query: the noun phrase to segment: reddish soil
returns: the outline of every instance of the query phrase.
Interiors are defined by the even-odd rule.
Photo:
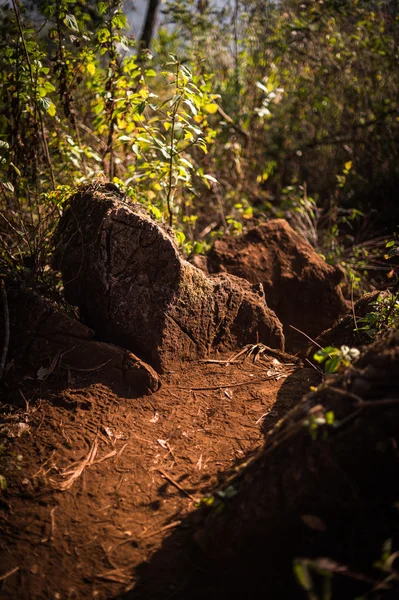
[[[278,365],[266,354],[255,363],[248,359],[241,364],[220,364],[209,362],[185,362],[164,374],[161,389],[153,395],[132,399],[120,392],[118,396],[102,383],[54,392],[58,372],[52,373],[47,382],[37,389],[37,382],[26,380],[3,396],[3,402],[13,402],[13,407],[3,404],[3,424],[0,429],[1,474],[6,476],[8,487],[0,496],[1,565],[0,572],[0,599],[63,599],[141,597],[139,588],[135,587],[145,566],[170,536],[180,530],[184,538],[188,515],[195,514],[196,502],[207,494],[263,443],[263,434],[292,407],[318,378],[316,371],[301,367],[287,356]],[[183,553],[181,544],[174,544],[162,560],[152,564],[151,592],[144,594],[149,598],[174,597],[191,574],[177,566],[170,574],[170,588],[164,589],[162,573],[182,563],[174,559]]]
[[[283,219],[274,219],[261,224],[241,236],[224,238],[216,240],[207,258],[207,267],[210,273],[226,272],[245,279],[253,284],[262,284],[267,304],[276,314],[283,326],[287,351],[293,352],[301,351],[304,344],[304,336],[296,330],[299,329],[313,339],[326,329],[332,326],[338,317],[347,312],[348,308],[341,288],[344,272],[338,267],[329,265],[317,254],[316,250]]]

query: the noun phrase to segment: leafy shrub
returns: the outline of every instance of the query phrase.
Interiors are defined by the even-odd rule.
[[[377,299],[373,304],[373,310],[363,317],[358,320],[359,330],[363,331],[368,334],[371,338],[379,337],[391,330],[399,328],[399,294],[387,291],[387,292],[380,294]]]
[[[127,24],[121,2],[99,3],[88,14],[66,0],[46,2],[43,13],[46,36],[39,35],[32,26],[32,15],[22,13],[18,4],[2,8],[3,27],[0,42],[0,181],[1,189],[0,210],[3,232],[0,254],[2,274],[10,271],[25,277],[28,271],[34,281],[49,280],[49,261],[52,234],[63,205],[75,188],[85,180],[108,179],[124,188],[129,199],[147,204],[156,217],[174,222],[181,231],[179,236],[182,242],[187,234],[193,240],[192,232],[197,216],[192,204],[200,184],[205,190],[216,183],[215,177],[207,172],[202,160],[217,133],[209,124],[209,117],[217,111],[216,94],[212,91],[211,78],[194,65],[183,64],[172,54],[165,65],[152,64],[152,57],[132,54],[134,44],[126,35]]]

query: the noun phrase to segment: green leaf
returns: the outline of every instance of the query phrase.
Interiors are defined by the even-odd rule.
[[[66,25],[66,26],[75,31],[79,32],[79,29],[75,16],[71,14],[66,14],[66,16],[64,22]]]
[[[126,109],[123,105],[122,107],[117,108],[113,111],[112,115],[112,119],[113,119],[117,116],[123,113],[126,113]]]
[[[339,350],[331,346],[329,346],[324,348],[320,349],[315,353],[313,357],[315,361],[321,364],[328,358],[334,355],[339,354]]]
[[[136,109],[140,116],[144,111],[146,107],[146,102],[144,101],[139,104]]]
[[[50,101],[50,103],[47,109],[48,114],[53,117],[54,116],[56,115],[56,108],[54,103]]]
[[[180,158],[180,163],[182,163],[187,167],[190,169],[192,169],[194,168],[193,164],[188,161],[188,160],[184,158]]]
[[[326,424],[329,425],[333,425],[335,420],[335,416],[333,411],[327,411],[325,416],[326,420]]]
[[[148,77],[154,77],[158,74],[152,69],[150,69],[145,71],[145,75]]]
[[[100,28],[97,32],[97,37],[100,43],[105,43],[110,37],[110,33],[108,29],[104,28]]]
[[[150,204],[147,208],[148,208],[149,212],[158,220],[161,220],[163,215],[162,214],[162,213],[157,207]]]
[[[149,139],[142,136],[141,136],[137,138],[137,140],[145,143],[146,144],[147,144],[151,145],[152,143],[153,142]]]
[[[107,4],[104,2],[99,2],[98,5],[98,9],[101,16],[107,12]]]
[[[308,566],[299,560],[295,560],[293,570],[294,570],[294,574],[298,582],[304,590],[308,592],[312,591],[312,581],[309,572]]]
[[[186,104],[190,109],[193,115],[196,116],[198,112],[195,106],[191,100],[185,99],[183,102],[183,104]]]
[[[13,167],[13,168],[19,177],[21,176],[21,172],[20,171],[14,164],[15,163],[10,162],[10,166]]]
[[[217,184],[218,182],[216,178],[208,174],[204,174],[202,177],[207,180],[213,182]]]
[[[7,483],[6,478],[2,475],[0,475],[0,490],[5,491],[7,488]]]
[[[42,109],[46,111],[47,112],[51,103],[51,102],[47,97],[43,97],[38,99],[38,102]]]
[[[198,254],[202,254],[204,250],[204,243],[203,243],[196,241],[194,244],[193,249],[193,253]]]
[[[214,114],[216,113],[218,109],[218,105],[215,103],[208,103],[203,106],[204,111],[210,114]]]
[[[50,82],[48,81],[46,81],[43,85],[44,88],[47,92],[48,93],[52,92],[56,90],[55,86]]]
[[[181,231],[177,230],[175,233],[177,240],[180,246],[181,245],[184,243],[184,242],[186,238],[185,234]]]
[[[113,27],[117,29],[122,29],[127,26],[125,25],[127,24],[126,17],[122,12],[118,12],[114,14],[114,15],[111,22]]]
[[[0,141],[0,148],[4,148],[8,149],[9,147],[9,143],[5,141],[1,140]]]
[[[27,51],[30,53],[32,53],[37,52],[38,48],[37,43],[33,41],[26,41],[25,43]]]
[[[333,356],[326,361],[325,365],[325,369],[328,374],[332,374],[337,372],[340,366],[342,361],[340,356]]]
[[[165,147],[161,147],[160,150],[163,156],[169,161],[170,159],[170,155],[166,148]]]

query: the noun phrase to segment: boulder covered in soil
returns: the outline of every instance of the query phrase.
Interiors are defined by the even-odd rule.
[[[338,317],[348,310],[339,284],[343,278],[342,269],[327,264],[307,241],[294,231],[284,219],[274,219],[254,228],[242,236],[217,240],[209,253],[207,265],[210,273],[227,272],[246,279],[253,284],[261,282],[269,307],[274,310],[283,324],[287,349],[294,351],[306,343],[306,339],[289,327],[294,326],[313,338],[332,325]]]
[[[160,385],[159,376],[151,367],[129,351],[112,344],[96,341],[94,337],[94,331],[63,311],[60,307],[31,290],[24,290],[10,287],[7,292],[7,298],[9,309],[9,318],[10,340],[8,352],[8,364],[18,379],[18,373],[29,374],[29,379],[40,384],[44,382],[57,386],[79,387],[92,383],[101,383],[131,397],[136,397],[156,391]]]
[[[350,578],[350,573],[369,572],[375,560],[379,559],[383,543],[397,531],[398,517],[394,508],[399,492],[399,466],[397,441],[399,437],[399,331],[389,337],[372,344],[356,362],[341,375],[332,376],[314,392],[310,393],[268,434],[264,448],[254,457],[213,496],[213,504],[209,500],[196,534],[197,543],[221,575],[227,577],[230,588],[237,591],[237,597],[246,589],[246,597],[257,597],[256,593],[267,580],[270,598],[296,597],[293,561],[299,557],[328,557],[324,564],[326,568]],[[346,588],[346,592],[333,594],[337,598],[352,598],[362,595],[364,589]],[[360,578],[361,584],[372,583],[376,573],[370,578]]]
[[[67,301],[78,307],[85,323],[94,330],[99,338],[126,347],[148,361],[158,370],[162,370],[177,359],[191,359],[208,355],[213,349],[237,349],[246,344],[260,342],[277,349],[284,349],[284,337],[280,321],[266,303],[262,287],[224,273],[210,277],[181,258],[172,233],[155,222],[142,206],[125,203],[112,185],[98,187],[90,186],[73,196],[60,222],[56,236],[55,263],[62,273]]]

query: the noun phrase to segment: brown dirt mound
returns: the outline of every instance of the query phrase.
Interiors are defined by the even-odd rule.
[[[272,583],[268,590],[272,598],[287,598],[295,591],[291,561],[297,556],[328,556],[346,566],[341,574],[355,573],[371,566],[380,555],[382,542],[393,533],[388,528],[390,507],[398,500],[399,486],[398,439],[399,433],[399,335],[398,331],[388,339],[373,344],[350,370],[339,376],[332,377],[315,392],[309,394],[267,437],[265,449],[223,488],[234,492],[231,498],[216,496],[216,502],[195,537],[206,555],[217,561],[221,572],[235,571],[229,586],[242,593],[245,588],[248,598],[257,597],[255,591],[277,569],[280,580]],[[341,598],[352,598],[356,595],[350,585],[335,596]],[[369,588],[373,577],[364,577],[357,594]],[[375,525],[383,514],[387,519],[379,530]],[[206,597],[216,598],[220,587]]]
[[[95,330],[97,337],[128,348],[161,370],[178,356],[181,360],[207,356],[212,349],[237,349],[248,343],[262,342],[272,347],[284,349],[284,339],[281,324],[274,313],[267,307],[263,292],[259,286],[252,286],[247,282],[226,274],[210,277],[181,258],[176,245],[169,232],[160,226],[139,206],[124,203],[121,198],[106,186],[88,188],[73,197],[61,220],[57,235],[56,263],[62,272],[67,300],[72,304],[78,306],[86,323]]]
[[[0,474],[6,477],[8,489],[0,493],[0,600],[41,600],[95,598],[102,600],[113,598],[134,587],[139,578],[139,565],[147,563],[173,529],[186,534],[185,518],[193,511],[196,501],[225,479],[228,473],[263,441],[262,425],[271,426],[297,402],[297,396],[315,382],[315,370],[301,369],[297,360],[279,353],[263,352],[255,362],[223,356],[216,360],[178,365],[163,375],[163,385],[155,394],[131,401],[120,390],[118,397],[106,386],[97,384],[72,390],[57,391],[47,382],[36,383],[37,389],[32,391],[32,381],[22,380],[18,389],[2,399],[14,403],[17,395],[23,403],[19,410],[3,407],[0,440],[2,455]],[[168,570],[182,548],[180,542],[170,552],[153,581],[160,580],[159,597],[167,598],[174,590],[162,587],[162,573]],[[179,582],[187,577],[184,570],[178,573]]]
[[[262,283],[268,305],[277,315],[283,324],[287,348],[293,352],[307,344],[303,337],[288,326],[292,325],[314,338],[334,323],[338,316],[347,312],[347,305],[343,297],[339,284],[344,276],[341,269],[327,264],[316,252],[309,243],[293,230],[285,220],[277,219],[266,222],[240,237],[217,240],[209,253],[207,265],[211,273],[226,272],[244,278],[253,284]]]
[[[94,340],[94,332],[90,329],[65,313],[53,303],[41,297],[33,291],[9,287],[7,292],[10,318],[10,342],[8,356],[8,372],[14,380],[29,379],[34,382],[54,381],[61,387],[80,387],[91,382],[102,383],[109,386],[116,392],[121,389],[132,398],[156,391],[160,385],[159,376],[152,368],[130,352],[117,346]]]

